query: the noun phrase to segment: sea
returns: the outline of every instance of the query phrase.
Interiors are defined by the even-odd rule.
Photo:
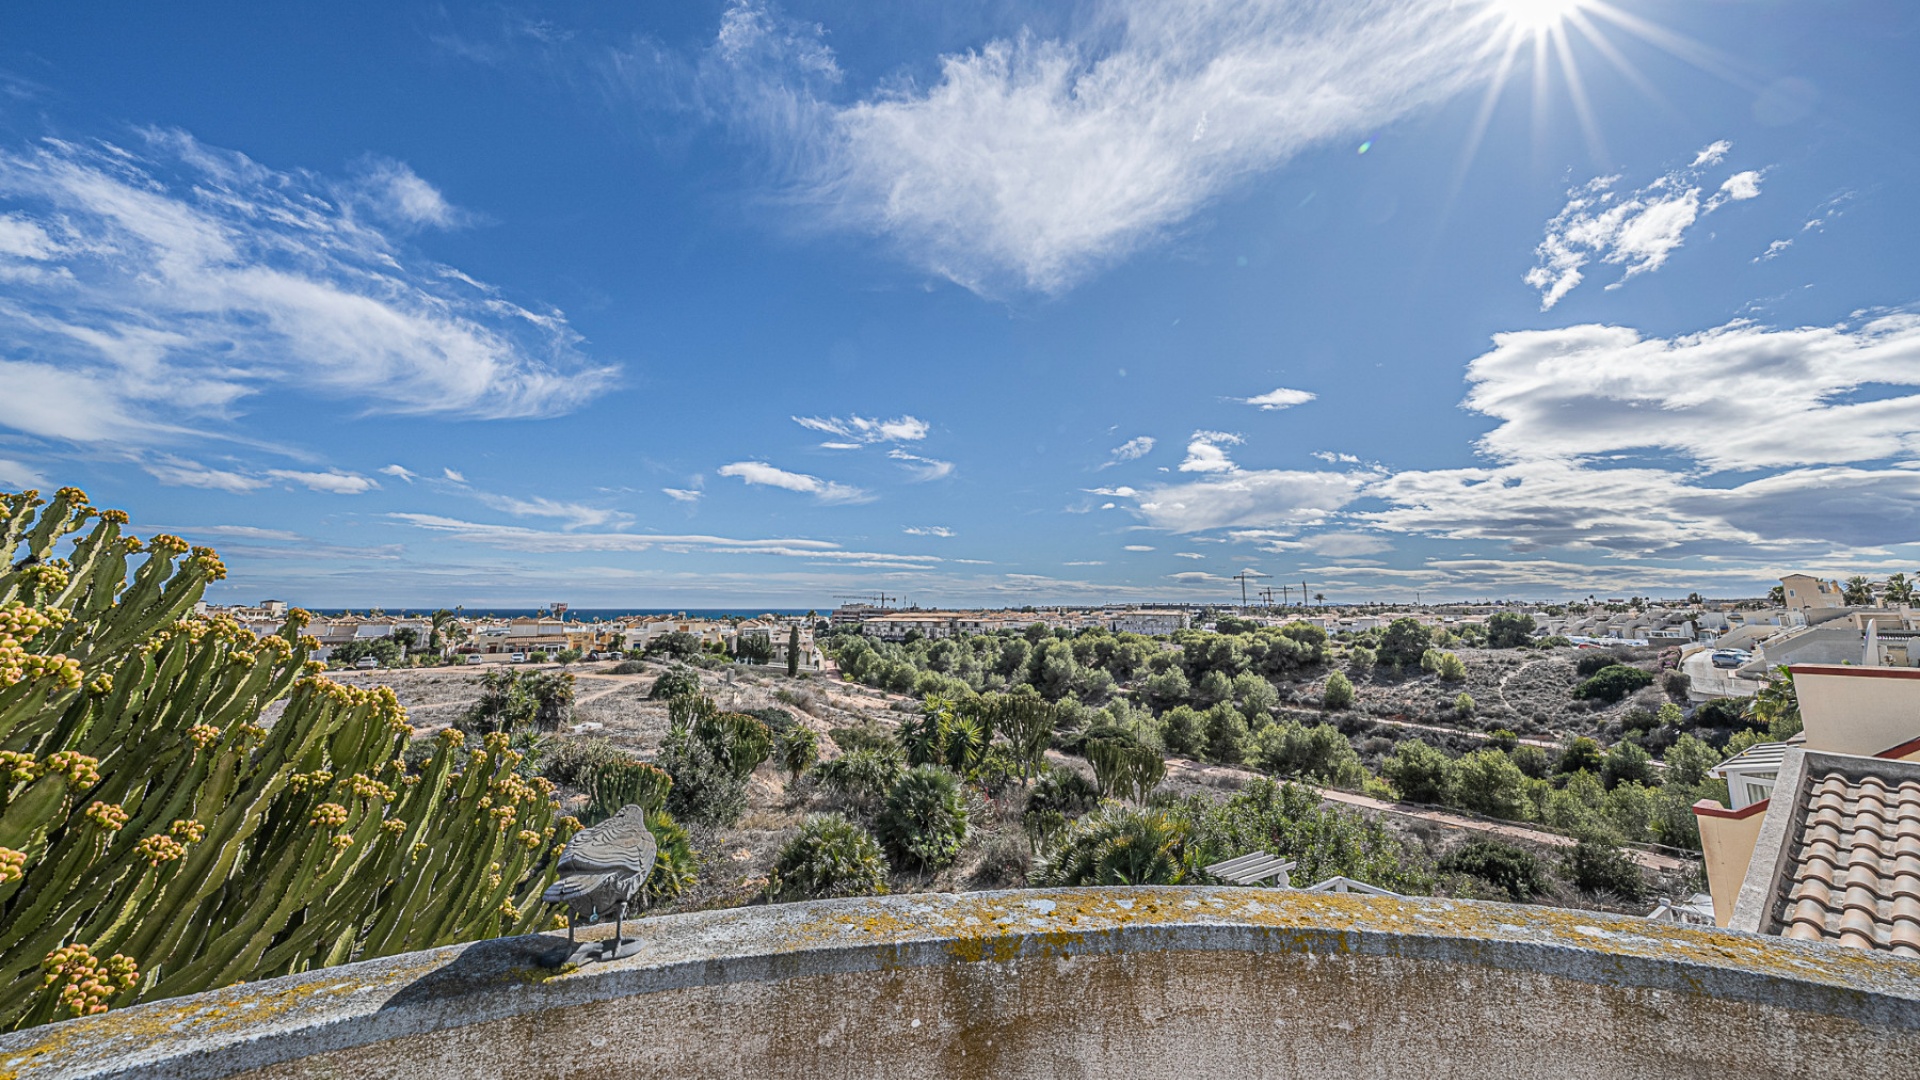
[[[694,619],[721,620],[735,617],[752,618],[764,615],[787,617],[805,616],[810,609],[824,617],[830,608],[806,609],[758,608],[737,607],[732,608],[682,609],[632,608],[569,608],[564,617],[570,621],[590,622],[641,616],[670,616]],[[474,606],[454,609],[461,616],[471,618],[509,618],[538,616],[546,613],[547,609]],[[437,608],[410,609],[398,608],[382,608],[385,615],[397,617],[426,617]],[[310,608],[313,614],[325,617],[368,614],[369,608],[336,609]]]

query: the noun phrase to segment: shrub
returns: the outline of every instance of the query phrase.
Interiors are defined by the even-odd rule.
[[[1427,626],[1410,617],[1403,617],[1393,621],[1382,634],[1378,654],[1379,661],[1397,669],[1410,668],[1419,662],[1421,657],[1431,644],[1431,631]]]
[[[1575,698],[1601,701],[1610,704],[1618,702],[1634,692],[1651,684],[1653,680],[1653,674],[1639,668],[1618,664],[1614,664],[1603,668],[1580,684],[1574,693]]]
[[[687,668],[676,666],[659,675],[651,688],[648,695],[651,700],[670,700],[677,697],[699,693],[700,685],[697,674]]]
[[[649,811],[659,810],[668,798],[673,783],[670,775],[655,765],[622,755],[619,759],[608,760],[596,766],[587,785],[589,802],[585,812],[589,824],[612,816],[627,804],[638,805]]]
[[[1365,769],[1347,737],[1331,724],[1302,725],[1292,720],[1283,720],[1264,728],[1253,740],[1253,762],[1264,771],[1286,777],[1300,777],[1339,787],[1358,788],[1365,779]]]
[[[780,733],[776,740],[774,755],[783,771],[787,773],[790,779],[796,779],[815,765],[818,759],[818,741],[815,732],[803,725],[795,724]]]
[[[1160,719],[1160,740],[1165,753],[1172,756],[1197,759],[1200,755],[1204,740],[1205,715],[1186,705],[1180,705],[1164,713]]]
[[[1601,765],[1600,775],[1606,787],[1610,789],[1624,783],[1649,784],[1654,780],[1650,754],[1636,743],[1622,741],[1610,749]]]
[[[1205,717],[1203,752],[1207,761],[1218,764],[1237,764],[1242,761],[1249,728],[1243,715],[1229,703],[1223,701],[1209,710]]]
[[[1023,886],[1026,882],[1032,858],[1029,848],[1014,837],[1003,834],[991,835],[981,846],[979,862],[970,879],[971,883],[977,886],[991,888],[1015,888]]]
[[[1423,672],[1433,674],[1438,670],[1439,660],[1443,654],[1442,650],[1435,648],[1428,648],[1420,657],[1420,667]]]
[[[1530,644],[1536,625],[1532,617],[1526,614],[1509,612],[1497,612],[1489,618],[1486,625],[1487,647],[1495,649],[1515,648]]]
[[[1182,853],[1189,865],[1202,865],[1255,851],[1266,851],[1296,862],[1294,881],[1316,881],[1338,874],[1405,894],[1430,892],[1432,878],[1423,870],[1419,855],[1381,822],[1363,813],[1321,806],[1319,793],[1308,787],[1260,778],[1249,782],[1244,789],[1218,805],[1204,796],[1192,796],[1177,808],[1177,815],[1191,830]]]
[[[1442,681],[1451,682],[1459,682],[1464,680],[1468,673],[1465,662],[1456,654],[1449,652],[1440,653],[1436,663],[1435,672]]]
[[[1374,670],[1379,658],[1373,649],[1364,646],[1360,646],[1352,649],[1348,655],[1348,669],[1355,674],[1364,678],[1370,675]]]
[[[753,717],[763,723],[776,735],[793,727],[797,722],[793,714],[787,710],[772,706],[740,710],[741,714]]]
[[[837,758],[818,764],[812,771],[815,781],[824,789],[845,797],[864,812],[870,812],[891,789],[905,769],[904,759],[897,747],[870,747],[845,753]]]
[[[828,732],[835,743],[842,751],[853,752],[865,749],[874,749],[896,754],[904,753],[890,730],[871,720],[863,720],[859,725],[834,729]]]
[[[732,763],[707,740],[695,737],[689,727],[675,727],[669,731],[657,763],[673,780],[665,807],[679,820],[718,826],[731,826],[745,812],[747,774],[736,771]]]
[[[1581,838],[1563,859],[1562,868],[1567,878],[1581,890],[1593,894],[1614,896],[1625,902],[1638,903],[1645,899],[1646,883],[1638,867],[1607,837],[1589,835]]]
[[[810,690],[794,688],[782,688],[775,691],[774,696],[776,700],[816,716],[824,703],[820,695]]]
[[[1352,683],[1343,673],[1336,671],[1328,677],[1323,694],[1323,706],[1331,710],[1344,710],[1351,705],[1354,694]]]
[[[1403,799],[1414,802],[1444,805],[1449,799],[1452,786],[1452,759],[1444,752],[1419,739],[1400,742],[1381,766],[1381,774],[1393,784]]]
[[[1182,858],[1188,825],[1162,810],[1111,806],[1074,821],[1050,852],[1030,871],[1029,880],[1039,886],[1170,885],[1180,883],[1185,876]]]
[[[643,674],[648,669],[648,665],[641,661],[629,659],[618,662],[609,670],[609,674],[620,675],[632,675]]]
[[[1028,793],[1024,806],[1024,814],[1056,812],[1068,819],[1077,818],[1098,806],[1099,794],[1093,783],[1075,770],[1056,766],[1043,773]]]
[[[1454,805],[1487,816],[1512,820],[1525,820],[1531,817],[1526,777],[1507,755],[1496,749],[1486,748],[1464,755],[1454,763]]]
[[[802,825],[797,835],[783,846],[777,856],[769,878],[769,894],[776,900],[787,901],[873,895],[885,892],[889,867],[880,845],[866,829],[838,814],[811,815]]]
[[[652,871],[643,888],[643,900],[649,906],[676,898],[696,881],[699,862],[697,854],[692,847],[688,831],[662,809],[647,812],[646,825],[655,838],[657,847],[656,858]]]
[[[1613,666],[1619,662],[1617,657],[1609,651],[1602,649],[1582,649],[1575,663],[1576,674],[1583,679],[1590,677],[1606,667]]]
[[[1585,772],[1597,775],[1601,771],[1603,759],[1599,745],[1594,739],[1582,736],[1570,740],[1560,754],[1555,764],[1555,773],[1570,774]]]
[[[548,662],[551,658],[551,654],[544,651],[536,651],[529,654],[528,658],[530,663],[539,664]]]
[[[957,775],[947,769],[936,765],[921,765],[901,776],[892,789],[877,823],[880,837],[901,864],[921,869],[938,869],[951,863],[967,838],[968,818]]]
[[[1102,794],[1144,802],[1165,774],[1165,762],[1159,750],[1146,743],[1131,731],[1111,724],[1097,724],[1087,730],[1082,744],[1085,754],[1095,773],[1096,785]]]
[[[1545,891],[1545,878],[1538,861],[1532,854],[1517,846],[1490,839],[1476,839],[1457,847],[1439,860],[1438,868],[1441,872],[1466,874],[1503,889],[1514,902],[1523,903]]]

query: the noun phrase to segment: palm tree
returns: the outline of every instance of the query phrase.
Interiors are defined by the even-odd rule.
[[[435,655],[439,655],[445,639],[445,629],[455,618],[454,612],[449,609],[442,608],[434,611],[430,617],[430,630],[428,646]]]
[[[1895,573],[1888,578],[1884,586],[1884,599],[1890,604],[1909,606],[1915,601],[1915,582],[1903,573]]]
[[[1874,601],[1872,584],[1869,579],[1862,575],[1854,575],[1846,580],[1843,590],[1843,602],[1849,606],[1871,607]]]

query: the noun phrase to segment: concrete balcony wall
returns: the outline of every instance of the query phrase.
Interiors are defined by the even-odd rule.
[[[531,936],[419,953],[142,1006],[0,1038],[0,1076],[365,1077],[425,1080],[441,1077],[1191,1077],[1839,1077],[1920,1075],[1920,965],[1885,955],[1573,911],[1466,902],[1315,895],[1270,890],[1129,888],[906,896],[730,910],[643,920],[639,956],[558,975],[536,962],[557,940]]]

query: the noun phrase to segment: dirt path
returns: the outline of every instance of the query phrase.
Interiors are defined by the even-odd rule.
[[[1471,830],[1505,838],[1558,847],[1572,847],[1577,841],[1565,835],[1532,829],[1520,824],[1491,821],[1419,805],[1391,802],[1336,789],[1316,788],[1324,801],[1425,821],[1452,828]],[[1167,760],[1168,777],[1215,787],[1239,787],[1263,775],[1252,771],[1212,765],[1177,758]],[[1630,847],[1621,849],[1635,862],[1648,869],[1669,873],[1684,871],[1690,867],[1690,861]]]
[[[1490,741],[1493,737],[1489,733],[1478,731],[1368,716],[1365,718],[1374,723],[1450,735],[1462,736],[1483,741]],[[1560,744],[1550,740],[1520,737],[1517,743],[1555,751],[1560,748]]]

